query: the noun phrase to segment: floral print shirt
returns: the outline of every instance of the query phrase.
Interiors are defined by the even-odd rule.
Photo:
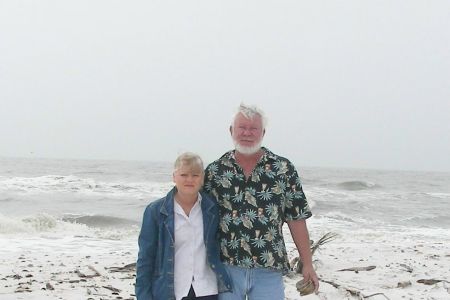
[[[228,264],[247,268],[258,267],[264,267],[279,270],[285,273],[290,269],[282,231],[282,226],[285,221],[305,219],[311,217],[311,212],[303,192],[299,176],[294,166],[289,160],[275,154],[263,147],[264,154],[246,180],[243,169],[237,164],[234,150],[227,152],[220,158],[206,167],[204,189],[218,199],[221,217],[219,228],[219,232],[222,261]]]

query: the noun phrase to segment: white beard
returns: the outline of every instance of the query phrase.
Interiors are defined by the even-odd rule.
[[[262,141],[260,141],[256,144],[253,146],[249,147],[240,145],[237,141],[234,141],[235,147],[236,150],[241,153],[247,155],[251,155],[257,153],[261,148]]]

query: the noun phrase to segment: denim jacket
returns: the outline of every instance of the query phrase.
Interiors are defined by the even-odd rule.
[[[174,287],[174,195],[177,188],[173,188],[166,196],[149,204],[144,213],[141,231],[139,237],[139,251],[136,268],[137,275],[136,278],[135,293],[138,300],[175,300]],[[231,290],[231,280],[223,265],[220,260],[220,250],[217,238],[217,233],[219,218],[218,208],[215,199],[205,193],[201,192],[202,199],[201,206],[203,216],[204,242],[206,247],[208,264],[216,274],[219,292],[226,292]]]

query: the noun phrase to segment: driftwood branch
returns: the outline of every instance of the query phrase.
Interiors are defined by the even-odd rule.
[[[361,271],[368,271],[372,270],[376,268],[376,266],[368,266],[366,267],[355,267],[347,268],[339,270],[337,271],[355,271],[353,272],[357,273]]]
[[[111,291],[114,293],[120,293],[121,291],[120,289],[112,287],[113,286],[110,285],[106,286],[102,286],[102,287]]]
[[[131,272],[136,270],[136,263],[131,263],[121,267],[114,267],[106,268],[110,271],[108,272]]]
[[[427,285],[433,285],[440,282],[445,282],[450,283],[449,281],[442,279],[420,279],[416,281],[419,283],[421,283]]]
[[[369,298],[377,295],[381,295],[385,297],[386,299],[391,300],[383,293],[377,293],[369,295],[365,295],[360,291],[352,288],[346,287],[343,286],[332,281],[325,280],[323,279],[318,279],[321,281],[329,284],[338,289],[342,288],[343,289],[347,291],[351,295],[357,297],[361,300]]]

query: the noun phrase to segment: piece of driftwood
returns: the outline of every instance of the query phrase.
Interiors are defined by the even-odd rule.
[[[88,268],[94,272],[94,274],[88,275],[87,275],[83,273],[77,269],[75,272],[80,278],[91,278],[99,276],[101,276],[101,274],[93,267],[89,265]]]
[[[131,272],[136,270],[136,263],[131,263],[121,267],[112,267],[106,268],[111,272]]]
[[[102,286],[102,287],[111,291],[114,293],[119,293],[122,291],[119,289],[115,288],[110,285],[106,286]]]
[[[360,291],[353,288],[346,287],[336,283],[335,282],[326,280],[319,278],[320,281],[327,283],[338,289],[342,289],[341,288],[345,290],[351,295],[361,300],[369,298],[375,296],[379,295],[383,296],[387,299],[390,300],[384,293],[376,293],[369,295],[365,295]]]
[[[449,281],[441,279],[420,279],[416,281],[419,283],[421,283],[427,285],[433,285],[440,282],[445,282],[450,283]]]
[[[413,284],[409,281],[406,281],[402,282],[398,282],[397,287],[400,288],[404,288],[412,285]]]
[[[353,272],[357,273],[361,271],[368,271],[372,270],[376,268],[376,266],[368,266],[366,267],[355,267],[347,268],[339,270],[337,271],[355,271]]]
[[[13,292],[16,293],[21,293],[28,292],[32,292],[31,288],[30,287],[26,287],[20,286]]]

